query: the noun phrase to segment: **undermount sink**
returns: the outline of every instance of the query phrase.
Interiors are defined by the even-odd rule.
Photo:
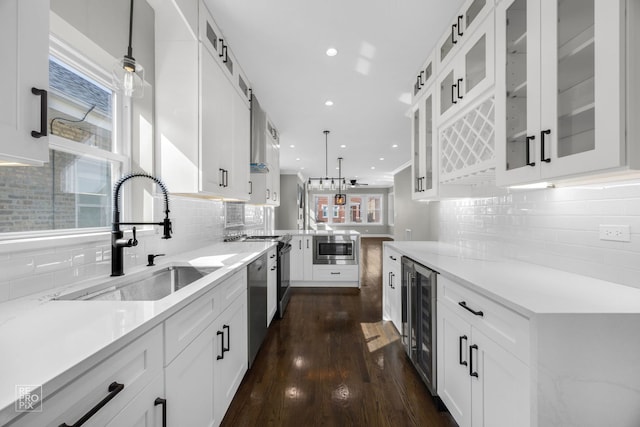
[[[174,265],[157,270],[150,274],[132,276],[131,279],[117,284],[90,291],[80,291],[60,296],[56,300],[79,300],[144,301],[152,301],[161,299],[185,287],[208,274],[217,270],[221,267],[199,267],[180,265]]]

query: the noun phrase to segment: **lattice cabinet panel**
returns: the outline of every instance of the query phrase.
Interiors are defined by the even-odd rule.
[[[495,125],[494,110],[495,101],[493,95],[466,113],[456,121],[440,130],[440,183],[470,184],[477,185],[492,183],[495,181],[495,136],[494,129]]]

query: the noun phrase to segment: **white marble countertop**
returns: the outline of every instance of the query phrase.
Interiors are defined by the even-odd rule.
[[[563,271],[509,259],[502,259],[483,255],[452,245],[435,242],[395,241],[383,243],[403,254],[448,278],[480,293],[528,317],[538,314],[587,313],[640,313],[640,289]]]
[[[234,242],[216,244],[178,255],[156,260],[157,267],[138,266],[127,270],[122,278],[99,278],[0,304],[0,426],[14,417],[15,385],[43,385],[44,395],[61,387],[78,376],[88,368],[128,344],[213,288],[227,277],[257,258],[275,244],[271,242]],[[55,297],[87,287],[91,287],[110,279],[115,283],[137,273],[154,268],[160,268],[172,263],[185,263],[197,266],[217,266],[221,268],[158,301],[72,301],[54,300]]]

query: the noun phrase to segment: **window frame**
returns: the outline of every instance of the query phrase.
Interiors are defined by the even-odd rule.
[[[313,212],[317,224],[323,224],[341,226],[382,226],[386,225],[385,204],[385,193],[347,193],[347,200],[345,205],[335,205],[333,199],[333,193],[313,193]],[[368,222],[368,215],[369,211],[368,204],[370,198],[378,198],[380,201],[380,222]],[[362,222],[355,222],[351,221],[350,207],[352,206],[351,198],[361,198],[360,209],[360,217],[363,219]],[[318,198],[327,198],[327,203],[321,206],[326,209],[327,214],[331,213],[331,215],[321,215],[327,221],[318,222]],[[344,222],[334,222],[333,218],[340,218],[335,216],[335,209],[342,207],[345,209]]]

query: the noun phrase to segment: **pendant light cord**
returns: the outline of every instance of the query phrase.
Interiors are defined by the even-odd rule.
[[[328,135],[330,131],[326,130],[324,131],[323,131],[325,135],[325,177],[328,178]]]
[[[129,32],[128,53],[128,57],[132,57],[132,36],[133,20],[133,16],[134,0],[131,0],[130,7],[130,13]]]

